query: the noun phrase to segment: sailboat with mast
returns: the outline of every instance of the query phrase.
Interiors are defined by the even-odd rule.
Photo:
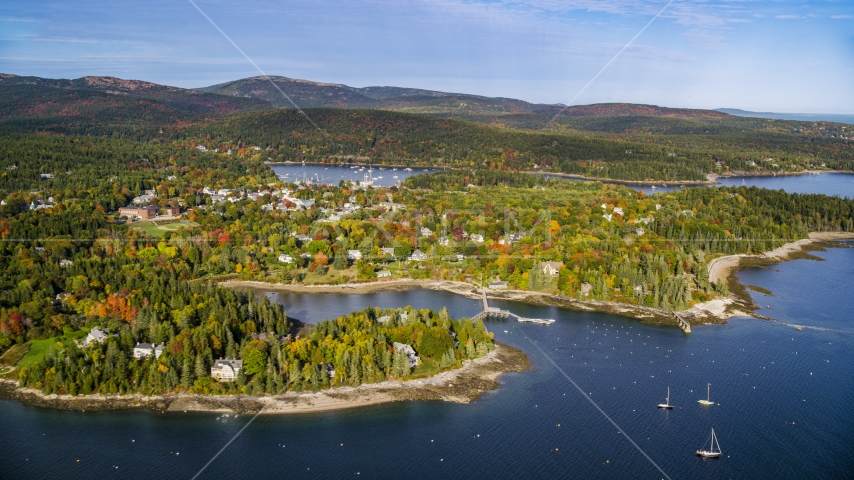
[[[657,405],[658,408],[670,409],[674,407],[670,404],[670,390],[668,385],[667,394],[666,403]]]
[[[707,406],[714,405],[714,402],[710,401],[710,383],[708,383],[707,386],[707,399],[703,399],[699,400],[698,401],[699,404]]]
[[[705,450],[706,444],[704,444],[703,448],[696,451],[696,455],[706,458],[716,458],[720,457],[722,453],[713,428],[711,430],[711,443],[708,450]]]

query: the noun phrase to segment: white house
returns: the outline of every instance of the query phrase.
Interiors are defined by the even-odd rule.
[[[479,234],[473,234],[468,238],[472,241],[478,243],[483,243],[484,239],[483,235]]]
[[[438,239],[437,242],[440,246],[447,246],[449,245],[449,241],[448,237],[443,236]]]
[[[235,359],[220,359],[215,361],[213,366],[211,368],[211,376],[212,378],[221,382],[227,382],[234,381],[243,366],[243,360]]]
[[[466,259],[466,257],[465,255],[461,253],[457,253],[456,256],[457,261],[462,261]]]
[[[493,289],[507,289],[508,285],[506,281],[502,281],[498,280],[500,281],[495,281],[491,282],[488,284],[488,288]]]
[[[560,268],[565,265],[561,262],[548,261],[541,264],[542,272],[547,275],[552,276],[557,276]]]
[[[381,251],[383,256],[387,256],[394,260],[395,257],[394,248],[381,248]]]
[[[348,250],[347,252],[347,256],[348,260],[355,261],[361,259],[362,259],[362,254],[360,250]]]
[[[140,205],[149,203],[150,201],[154,199],[154,195],[144,194],[134,198],[132,201],[132,204]]]
[[[148,357],[153,353],[155,356],[155,358],[159,358],[165,348],[165,344],[156,345],[148,343],[140,343],[138,341],[133,350],[133,357],[138,359],[142,359]]]
[[[64,259],[61,259],[59,262],[59,266],[63,268],[65,268],[72,265],[74,263],[70,260]]]
[[[433,236],[433,233],[430,229],[426,227],[422,227],[420,230],[421,236],[425,237],[429,237]]]
[[[102,343],[110,336],[107,329],[102,329],[94,326],[90,332],[84,339],[82,343],[83,347],[88,346],[93,342]]]
[[[410,256],[409,259],[415,261],[423,261],[427,259],[427,255],[419,250],[420,249],[416,249]]]
[[[622,208],[620,207],[615,207],[613,211],[613,214],[618,214],[616,215],[624,216],[624,213]]]
[[[383,278],[390,277],[391,275],[391,271],[385,270],[381,270],[376,273],[378,279],[379,278]]]
[[[410,363],[410,367],[413,368],[417,366],[420,360],[415,351],[410,345],[397,342],[393,342],[393,346],[396,351],[401,351],[406,354],[408,358]]]
[[[405,210],[406,206],[402,204],[398,203],[390,202],[379,202],[378,207],[393,211],[401,210]]]
[[[287,264],[291,264],[294,261],[293,257],[287,254],[280,254],[278,257],[279,262]]]

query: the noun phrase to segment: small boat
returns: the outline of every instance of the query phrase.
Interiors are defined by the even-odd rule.
[[[713,428],[712,428],[711,433],[711,444],[709,450],[705,450],[705,443],[702,449],[696,451],[696,455],[706,458],[716,458],[720,457],[722,453]]]
[[[703,400],[703,399],[697,401],[702,405],[714,405],[714,402],[710,401],[710,383],[708,383],[707,386],[707,399]]]
[[[670,409],[674,407],[669,403],[670,396],[670,390],[668,385],[666,403],[664,404],[658,404],[657,407],[659,408]]]
[[[408,168],[408,167],[403,170],[408,171],[413,171],[413,170],[412,168]]]
[[[659,188],[654,185],[652,185],[651,188],[653,190],[657,190],[655,189]]]

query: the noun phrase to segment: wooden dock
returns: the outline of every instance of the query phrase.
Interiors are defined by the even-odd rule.
[[[494,307],[489,307],[485,288],[482,293],[483,310],[472,318],[473,321],[490,318],[509,319],[507,318],[515,317],[517,321],[522,322],[542,324],[551,324],[556,321],[553,319],[528,318],[517,315],[508,310],[504,310]]]

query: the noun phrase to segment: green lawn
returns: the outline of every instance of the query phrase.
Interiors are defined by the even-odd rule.
[[[173,232],[183,228],[193,227],[198,225],[197,223],[184,219],[178,220],[168,220],[164,221],[150,220],[145,220],[129,224],[129,228],[141,230],[152,236],[164,237],[166,233]]]
[[[53,337],[48,339],[29,341],[30,348],[29,352],[16,364],[17,368],[33,365],[41,361],[51,348],[60,349],[64,348],[60,343],[68,338],[64,336],[62,337]]]
[[[433,361],[428,359],[424,359],[411,373],[411,377],[425,377],[432,376],[439,372],[439,368],[437,364]]]
[[[26,355],[30,348],[30,344],[22,344],[18,345],[14,345],[7,350],[0,358],[0,365],[15,365],[22,357]]]

